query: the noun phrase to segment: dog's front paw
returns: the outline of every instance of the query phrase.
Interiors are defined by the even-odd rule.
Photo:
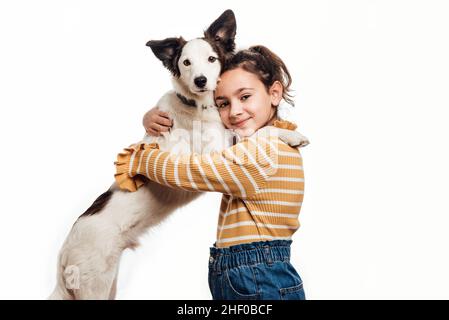
[[[287,129],[278,129],[278,133],[279,139],[287,144],[292,147],[304,147],[308,145],[310,143],[308,138],[300,133],[296,131]]]
[[[285,140],[284,142],[288,143],[290,146],[295,147],[303,147],[307,146],[310,142],[308,138],[305,136],[297,132],[294,132],[298,134],[294,136],[292,140],[287,142]]]

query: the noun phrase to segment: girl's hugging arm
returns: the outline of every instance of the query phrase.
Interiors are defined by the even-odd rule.
[[[272,137],[250,137],[243,140],[233,146],[218,152],[203,154],[174,155],[159,149],[158,145],[154,143],[150,144],[140,143],[129,147],[119,154],[115,163],[116,167],[115,179],[120,188],[130,191],[136,191],[144,182],[141,176],[170,187],[193,191],[203,191],[218,192],[242,198],[248,198],[257,192],[269,177],[275,173],[277,167],[278,145]]]
[[[276,173],[278,162],[278,143],[279,139],[293,147],[303,147],[310,143],[308,139],[295,130],[297,126],[289,121],[275,121],[273,126],[265,127],[257,131],[255,135],[244,139],[235,145],[220,152],[204,154],[173,155],[168,152],[161,151],[156,143],[147,144],[141,143],[130,146],[117,156],[115,180],[121,189],[135,191],[144,183],[143,176],[166,186],[192,191],[214,191],[242,198],[247,198],[255,194],[259,190],[269,177]]]

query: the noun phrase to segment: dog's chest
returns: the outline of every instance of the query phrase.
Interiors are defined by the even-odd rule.
[[[144,141],[148,143],[153,142],[158,143],[160,149],[174,154],[209,153],[215,151],[221,151],[229,145],[228,139],[226,139],[226,131],[224,126],[216,109],[213,105],[202,105],[194,107],[184,105],[172,94],[161,99],[158,104],[159,109],[167,112],[173,120],[173,125],[170,132],[165,132],[162,136],[158,137],[145,136]]]

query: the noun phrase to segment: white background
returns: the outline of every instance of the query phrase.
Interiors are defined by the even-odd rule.
[[[45,299],[54,288],[57,253],[74,221],[113,180],[115,155],[123,148],[143,136],[142,115],[171,87],[168,73],[145,45],[148,40],[182,35],[187,39],[201,36],[204,29],[228,7],[235,11],[238,27],[236,40],[239,47],[263,43],[282,57],[292,73],[297,104],[291,115],[312,144],[302,150],[306,179],[306,193],[300,217],[301,227],[294,237],[292,259],[304,281],[307,298],[315,299],[449,299],[449,260],[447,248],[449,240],[448,170],[449,44],[449,6],[447,1],[144,1],[11,1],[0,3],[0,136],[1,140],[0,223],[0,299]],[[118,287],[118,299],[210,299],[207,281],[208,248],[214,241],[220,194],[209,194],[172,216],[170,220],[144,237],[140,249],[123,255]]]

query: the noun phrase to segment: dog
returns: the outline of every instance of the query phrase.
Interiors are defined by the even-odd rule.
[[[93,203],[75,222],[58,255],[57,284],[49,299],[55,300],[114,299],[116,295],[117,278],[121,254],[126,248],[135,249],[138,245],[138,238],[150,228],[160,223],[178,208],[191,202],[203,193],[170,188],[148,180],[144,185],[135,192],[121,191],[115,183],[105,192],[96,199]],[[204,37],[185,41],[182,37],[153,41],[147,43],[155,55],[172,74],[173,89],[162,96],[157,105],[162,110],[168,113],[173,122],[172,130],[159,137],[144,136],[142,141],[147,143],[156,142],[161,150],[165,150],[175,154],[206,153],[222,150],[232,144],[232,137],[223,125],[213,98],[213,92],[216,87],[224,61],[234,53],[235,47],[236,23],[234,12],[227,10],[204,31]],[[282,130],[280,138],[291,145],[304,145],[308,143],[307,138],[290,130]],[[195,138],[195,133],[199,134],[201,138]]]

